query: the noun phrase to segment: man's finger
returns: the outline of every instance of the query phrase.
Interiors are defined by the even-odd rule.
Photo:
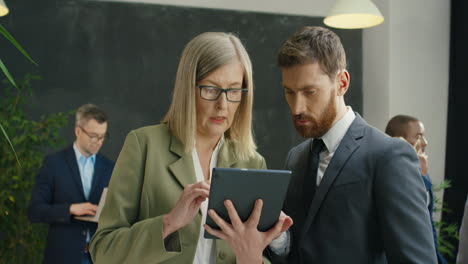
[[[84,209],[88,210],[92,210],[96,211],[97,210],[97,206],[93,205],[88,205],[90,206],[85,206]]]
[[[95,212],[91,210],[89,210],[85,213],[88,215],[90,215],[94,216],[95,214]]]

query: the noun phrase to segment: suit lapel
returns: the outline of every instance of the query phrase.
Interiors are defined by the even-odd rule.
[[[295,228],[302,228],[307,214],[303,209],[303,198],[305,194],[303,186],[305,178],[310,176],[308,167],[310,162],[310,149],[312,140],[308,140],[308,143],[303,145],[303,147],[296,152],[299,154],[294,165],[294,172],[300,174],[290,179],[295,181],[289,184],[288,196],[290,195],[286,201],[287,205],[286,208],[294,208],[290,213],[292,217],[298,220],[295,224]]]
[[[86,200],[84,194],[82,182],[76,158],[73,147],[71,146],[65,150],[65,160],[71,171],[71,175],[83,200]]]
[[[356,117],[340,143],[336,151],[325,172],[321,182],[316,191],[310,207],[305,221],[304,230],[302,233],[303,237],[307,232],[328,192],[348,160],[356,149],[359,148],[359,139],[363,138],[365,121],[356,112]]]
[[[171,135],[170,151],[179,157],[176,161],[169,165],[170,170],[180,184],[183,189],[187,184],[192,184],[196,182],[195,170],[193,164],[191,153],[185,153],[184,148],[182,144],[175,136]]]

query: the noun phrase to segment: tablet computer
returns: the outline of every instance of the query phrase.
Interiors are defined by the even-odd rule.
[[[266,231],[275,225],[280,214],[287,191],[291,175],[291,171],[281,170],[268,170],[248,169],[226,168],[213,168],[208,205],[208,210],[213,209],[221,217],[226,221],[230,223],[229,215],[223,201],[230,199],[232,201],[241,220],[244,222],[248,219],[254,207],[255,202],[258,198],[263,200],[263,206],[259,223],[258,230],[262,231]],[[206,224],[216,229],[220,229],[208,214],[206,220]],[[205,229],[204,238],[218,238],[208,233]]]

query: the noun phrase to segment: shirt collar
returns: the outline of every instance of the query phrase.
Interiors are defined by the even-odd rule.
[[[85,160],[88,158],[81,153],[76,144],[76,142],[74,142],[73,147],[77,161],[80,165],[81,161],[81,160]],[[94,154],[89,157],[88,157],[93,164],[95,163],[96,155],[97,154]]]
[[[354,120],[356,116],[351,107],[347,106],[348,110],[344,116],[328,130],[326,134],[321,137],[330,154],[331,153],[335,152],[338,146],[349,128]]]

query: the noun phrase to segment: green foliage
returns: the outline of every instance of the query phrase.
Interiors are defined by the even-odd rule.
[[[4,36],[8,41],[20,51],[23,55],[25,57],[32,63],[37,66],[39,66],[38,65],[21,46],[9,32],[1,25],[0,26],[0,34]],[[7,78],[10,83],[15,87],[18,88],[18,87],[16,83],[1,59],[0,60],[0,68]],[[11,149],[15,155],[17,162],[20,163],[13,145],[11,141],[2,124],[1,122],[0,125],[0,129],[1,133],[0,134],[3,135],[9,144],[11,148]]]
[[[456,257],[455,252],[457,252],[457,247],[452,243],[459,240],[459,227],[455,224],[448,224],[444,222],[440,221],[434,221],[434,225],[439,232],[438,237],[438,249],[441,254],[446,257],[453,259]],[[443,207],[443,203],[439,198],[434,195],[434,213],[439,212],[448,212],[449,210]],[[433,192],[436,193],[451,187],[451,182],[448,180],[444,180],[438,185],[433,187]]]
[[[449,257],[452,259],[456,258],[456,254],[457,250],[456,246],[453,244],[449,238],[454,238],[459,241],[459,227],[455,224],[447,224],[443,222],[439,221],[440,222],[435,222],[435,226],[438,231],[439,229],[438,246],[439,252],[444,256]]]
[[[38,76],[26,75],[23,80],[19,80],[16,89],[9,81],[4,82],[1,89],[0,104],[0,120],[6,133],[10,136],[11,143],[15,146],[18,157],[21,162],[21,166],[17,161],[9,143],[5,138],[0,137],[0,185],[0,263],[37,263],[41,261],[45,243],[45,236],[47,228],[44,224],[32,226],[27,217],[27,210],[35,177],[42,164],[44,148],[56,148],[64,143],[58,132],[67,122],[72,112],[66,113],[51,114],[47,116],[42,116],[37,122],[28,118],[25,112],[25,108],[29,103],[32,93],[31,82],[40,78]]]

